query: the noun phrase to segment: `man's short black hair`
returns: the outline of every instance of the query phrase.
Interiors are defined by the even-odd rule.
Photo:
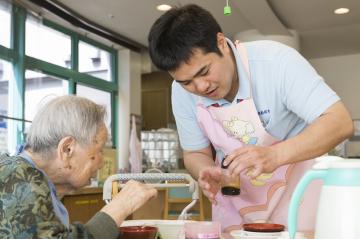
[[[192,55],[195,49],[201,49],[205,53],[215,52],[221,56],[222,55],[217,45],[217,33],[222,32],[221,28],[210,12],[194,4],[192,4],[181,7],[172,8],[156,20],[151,29],[148,36],[149,48],[150,56],[153,62],[160,70],[169,71],[175,70],[183,63],[188,61]]]

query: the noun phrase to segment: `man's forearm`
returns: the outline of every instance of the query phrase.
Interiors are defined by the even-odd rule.
[[[310,125],[301,133],[294,137],[272,146],[276,149],[280,165],[297,162],[317,157],[322,155],[353,134],[353,124],[350,116],[346,109],[340,101],[329,108],[326,112]]]
[[[194,179],[197,180],[199,175],[199,171],[203,168],[209,166],[214,166],[215,164],[213,160],[212,155],[211,148],[210,147],[197,151],[184,151],[184,163],[186,168]]]

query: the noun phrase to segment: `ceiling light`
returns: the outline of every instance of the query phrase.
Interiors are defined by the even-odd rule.
[[[347,8],[337,8],[339,9],[335,9],[334,12],[336,14],[345,14],[349,12],[350,10]]]
[[[166,11],[172,8],[170,5],[164,4],[159,5],[157,6],[157,10],[162,11]]]

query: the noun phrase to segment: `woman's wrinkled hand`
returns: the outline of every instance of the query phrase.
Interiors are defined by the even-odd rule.
[[[134,212],[151,199],[157,196],[157,190],[153,187],[149,185],[145,184],[133,180],[129,180],[124,186],[121,190],[112,200],[109,204],[103,207],[101,211],[106,213],[113,218],[117,225],[121,224],[125,218]]]

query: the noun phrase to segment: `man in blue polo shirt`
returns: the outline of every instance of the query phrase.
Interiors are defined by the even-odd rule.
[[[325,153],[352,134],[353,128],[351,117],[335,92],[331,90],[306,60],[296,51],[279,43],[268,41],[259,41],[247,43],[232,42],[224,36],[219,25],[209,12],[195,5],[188,5],[171,9],[159,18],[152,27],[149,34],[149,49],[152,60],[158,68],[169,72],[175,80],[172,86],[172,106],[184,154],[185,167],[199,182],[200,187],[213,204],[213,220],[221,221],[223,229],[229,230],[250,222],[273,222],[286,224],[288,204],[295,186],[306,170],[312,166],[314,158]],[[299,230],[311,230],[314,226],[313,217],[308,213],[316,207],[319,185],[314,185],[300,207]],[[223,177],[220,168],[222,163],[233,176],[240,177],[241,185],[241,195],[230,197],[219,194],[221,181]]]

